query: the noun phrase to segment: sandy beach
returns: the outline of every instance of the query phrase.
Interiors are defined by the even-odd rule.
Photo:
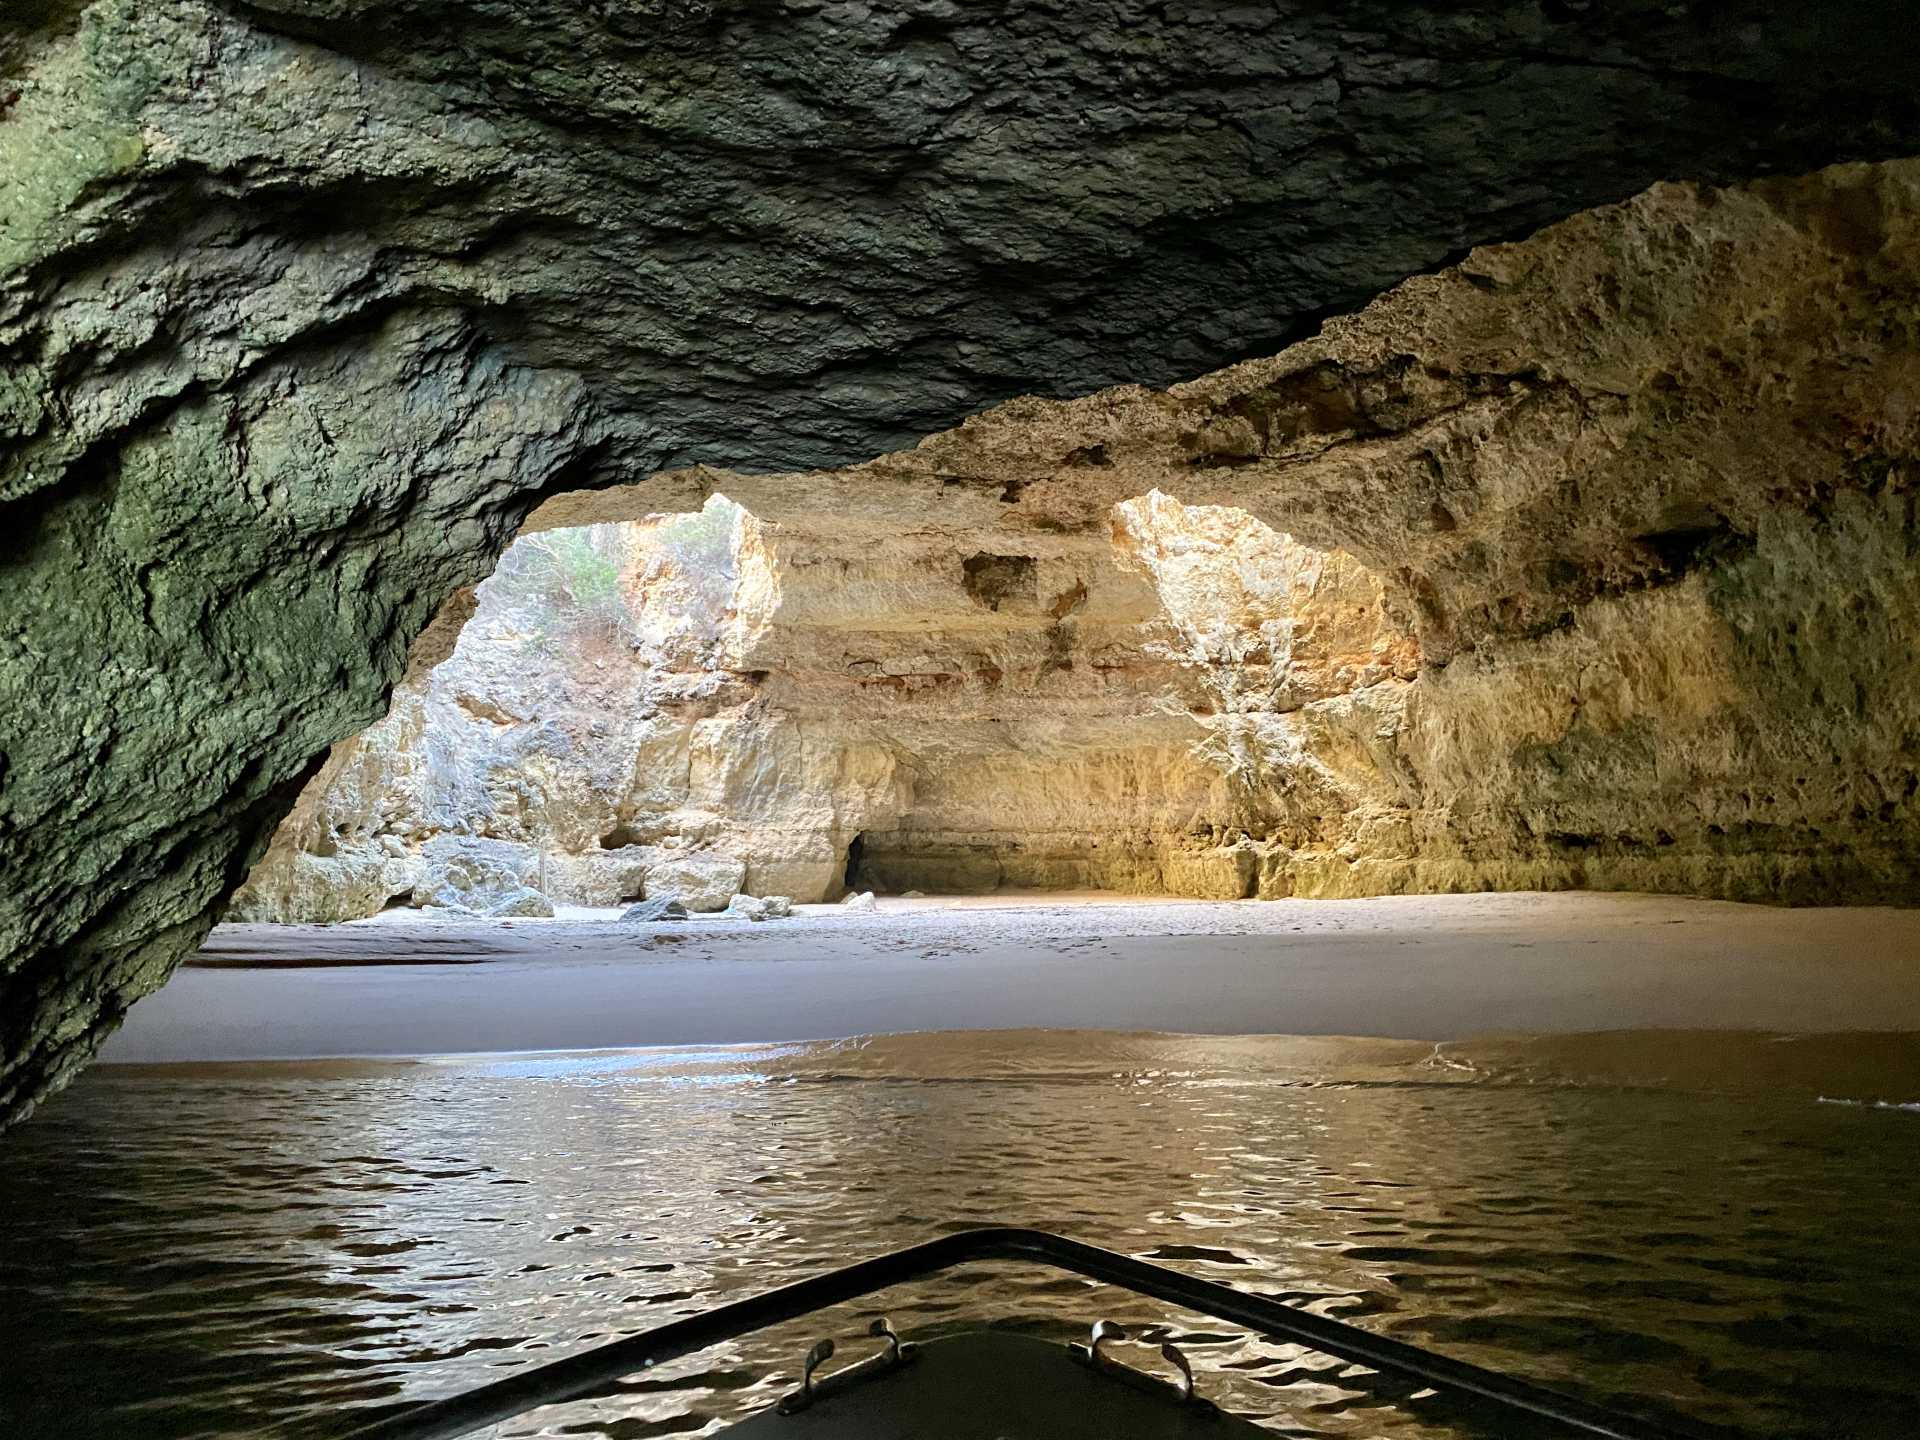
[[[127,1063],[437,1054],[798,1040],[939,1029],[1086,1028],[1220,1034],[1348,1035],[1438,1041],[1488,1034],[1563,1034],[1601,1030],[1920,1031],[1920,911],[1866,908],[1785,910],[1672,897],[1578,893],[1395,897],[1350,901],[1201,902],[1057,894],[881,901],[874,915],[806,905],[788,920],[754,923],[716,916],[647,925],[620,924],[615,911],[565,911],[553,920],[461,921],[408,910],[339,926],[223,926],[163,990],[137,1006],[102,1058]]]

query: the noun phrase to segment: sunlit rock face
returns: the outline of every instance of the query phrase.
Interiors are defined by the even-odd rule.
[[[1082,530],[1007,554],[966,553],[949,538],[847,544],[813,523],[765,524],[719,496],[691,516],[536,533],[508,550],[444,664],[397,687],[389,717],[331,755],[229,907],[231,919],[325,922],[366,916],[396,902],[487,914],[522,905],[529,888],[557,905],[605,906],[661,895],[717,910],[737,887],[811,901],[837,899],[850,884],[943,891],[1070,885],[1233,898],[1254,893],[1259,857],[1246,826],[1266,837],[1284,813],[1296,844],[1336,843],[1350,832],[1350,800],[1319,757],[1276,755],[1288,713],[1413,674],[1416,647],[1384,614],[1381,582],[1345,555],[1309,550],[1234,509],[1183,506],[1158,492],[1115,508],[1112,530]],[[726,869],[733,883],[690,894],[689,874]],[[461,869],[483,868],[489,884],[469,885]]]
[[[1230,897],[1249,893],[1244,859],[1230,847],[1243,813],[1223,724],[1222,674],[1260,705],[1298,705],[1307,693],[1342,693],[1374,683],[1410,661],[1412,646],[1385,614],[1380,583],[1344,557],[1315,555],[1238,512],[1187,509],[1165,496],[1147,496],[1076,527],[958,527],[936,506],[911,525],[877,528],[832,512],[759,523],[771,586],[736,661],[755,684],[755,701],[701,737],[721,786],[716,811],[760,817],[739,836],[754,887],[816,899],[838,895],[856,837],[857,881],[896,891],[1081,886]],[[1183,607],[1209,610],[1203,632],[1183,622]]]
[[[533,523],[560,524],[691,503],[718,486],[774,525],[828,511],[848,551],[884,556],[903,542],[947,554],[948,578],[1043,609],[1069,588],[1044,567],[1078,535],[1111,534],[1161,589],[1170,647],[1192,663],[1192,715],[1234,802],[1202,811],[1260,895],[1355,895],[1413,889],[1621,886],[1783,902],[1910,902],[1920,891],[1920,539],[1913,474],[1920,443],[1920,164],[1905,162],[1717,191],[1667,185],[1406,284],[1308,343],[1163,392],[1121,388],[1071,403],[1016,401],[899,455],[843,471],[784,477],[688,471],[546,504]],[[1340,566],[1283,549],[1262,561],[1278,568],[1328,563],[1333,584],[1378,584],[1386,619],[1412,641],[1386,645],[1373,683],[1351,661],[1372,648],[1333,634],[1298,675],[1353,673],[1355,683],[1264,676],[1279,637],[1243,609],[1234,564],[1195,564],[1196,531],[1157,527],[1154,489],[1194,507],[1228,505],[1312,551],[1340,551]],[[959,765],[953,785],[991,789]]]
[[[700,811],[689,764],[696,737],[709,720],[750,699],[750,682],[735,665],[740,551],[753,547],[752,519],[721,499],[702,512],[653,525],[611,525],[530,536],[508,550],[495,574],[447,618],[459,630],[450,654],[430,669],[423,664],[394,690],[389,715],[363,734],[334,748],[230,906],[232,918],[329,922],[371,915],[392,902],[492,914],[527,889],[560,904],[611,905],[655,889],[688,858],[712,854],[716,817]],[[706,908],[723,907],[738,884],[728,884]]]
[[[64,1077],[196,941],[327,747],[379,719],[412,640],[450,593],[481,578],[540,496],[700,462],[759,469],[845,464],[909,442],[1005,396],[1168,381],[1282,346],[1334,311],[1462,252],[1669,176],[1728,179],[1911,150],[1919,133],[1899,12],[1881,4],[1716,7],[1710,20],[1665,4],[1232,8],[694,4],[376,4],[366,0],[25,0],[0,21],[0,605],[0,1114],[15,1116]]]

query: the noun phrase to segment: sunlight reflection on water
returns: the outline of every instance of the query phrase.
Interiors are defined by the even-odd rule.
[[[8,1180],[0,1282],[8,1360],[0,1373],[6,1433],[159,1437],[336,1433],[348,1408],[435,1396],[715,1303],[954,1228],[1000,1222],[1039,1226],[1269,1292],[1391,1335],[1569,1388],[1767,1435],[1910,1437],[1920,1353],[1909,1296],[1920,1279],[1912,1177],[1920,1171],[1920,1116],[1791,1096],[1569,1084],[1423,1064],[1428,1047],[1348,1042],[1089,1035],[906,1035],[886,1042],[481,1058],[386,1065],[96,1070],[5,1142]],[[931,1334],[992,1320],[1064,1340],[1101,1315],[1183,1340],[1210,1395],[1289,1434],[1418,1437],[1458,1434],[1458,1412],[1318,1356],[1055,1275],[980,1265],[886,1298],[901,1329]],[[871,1305],[694,1357],[600,1399],[529,1416],[501,1435],[702,1433],[778,1397],[810,1337],[861,1330]]]

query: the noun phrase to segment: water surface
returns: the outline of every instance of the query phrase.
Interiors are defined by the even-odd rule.
[[[527,1056],[425,1063],[98,1068],[5,1141],[7,1210],[0,1236],[0,1429],[4,1434],[137,1437],[329,1434],[402,1401],[436,1396],[675,1316],[953,1228],[996,1222],[1039,1226],[1272,1294],[1384,1333],[1608,1401],[1757,1435],[1911,1437],[1917,1426],[1920,1112],[1821,1102],[1808,1086],[1658,1088],[1635,1082],[1661,1048],[1634,1041],[1635,1074],[1595,1076],[1594,1047],[1451,1050],[1378,1042],[1026,1033],[917,1036],[833,1045]],[[494,1433],[519,1436],[700,1434],[778,1397],[816,1333],[850,1341],[878,1311],[923,1334],[991,1320],[1064,1340],[1108,1316],[1186,1346],[1208,1394],[1288,1435],[1427,1437],[1521,1433],[1330,1360],[1069,1278],[985,1265],[683,1362],[604,1398],[540,1412]],[[1896,1077],[1916,1042],[1881,1037]],[[1667,1042],[1674,1068],[1700,1047]]]

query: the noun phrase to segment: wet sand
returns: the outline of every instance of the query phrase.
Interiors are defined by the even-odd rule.
[[[1780,909],[1666,897],[1565,893],[1223,903],[1056,895],[881,901],[877,915],[801,906],[793,919],[756,924],[717,917],[641,926],[620,925],[615,911],[571,911],[552,921],[461,922],[408,911],[335,927],[224,926],[166,988],[137,1006],[102,1058],[132,1063],[437,1054],[758,1042],[942,1029],[1068,1028],[1225,1034],[1356,1035],[1436,1042],[1492,1033],[1553,1034],[1648,1028],[1787,1032],[1920,1031],[1920,910]]]

